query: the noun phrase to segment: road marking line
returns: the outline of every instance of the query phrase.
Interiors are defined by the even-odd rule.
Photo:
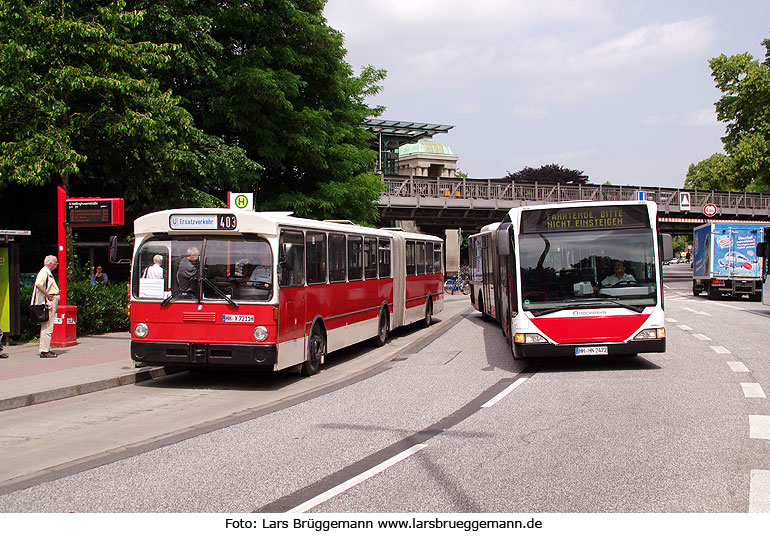
[[[677,320],[676,320],[672,318],[666,318],[665,321],[671,323],[677,323]]]
[[[481,405],[481,408],[487,408],[492,406],[498,402],[529,378],[525,377],[521,377],[516,380],[507,388],[491,399],[485,403]]]
[[[770,440],[770,416],[749,415],[750,429],[750,438],[755,439],[766,439]]]
[[[686,325],[682,324],[680,325],[677,326],[677,327],[686,331],[691,331],[694,329]]]
[[[770,512],[770,470],[750,470],[750,477],[749,513],[765,513]]]
[[[730,354],[731,352],[725,348],[721,346],[711,346],[712,350],[713,350],[718,354]]]
[[[705,335],[701,334],[693,334],[692,336],[699,340],[704,341],[711,341],[712,339]]]
[[[427,444],[417,444],[394,456],[366,471],[317,496],[290,510],[286,513],[302,513],[320,504],[357,485],[390,467],[394,465],[427,446]]]
[[[748,398],[766,398],[766,395],[763,390],[759,383],[740,383],[745,397]]]
[[[732,371],[735,372],[750,372],[748,368],[741,362],[727,362],[727,364]]]
[[[695,314],[710,316],[712,315],[708,313],[687,307],[683,307],[683,309],[691,312]]]
[[[720,306],[731,308],[742,311],[745,311],[746,309],[727,304],[728,303],[720,303]]]

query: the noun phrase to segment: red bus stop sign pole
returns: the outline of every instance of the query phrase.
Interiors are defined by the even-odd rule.
[[[57,222],[58,250],[57,257],[59,262],[58,273],[58,280],[60,295],[60,301],[56,313],[51,341],[51,346],[56,347],[73,346],[77,344],[77,307],[67,305],[67,260],[65,214],[65,208],[67,195],[62,187],[57,187]]]

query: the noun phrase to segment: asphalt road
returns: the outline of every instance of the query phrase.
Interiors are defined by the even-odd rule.
[[[213,378],[185,375],[0,414],[0,450],[4,455],[2,470],[25,481],[0,487],[0,511],[9,512],[372,512],[533,513],[614,512],[742,512],[770,510],[770,405],[764,395],[770,391],[770,368],[766,361],[770,307],[743,300],[712,301],[692,296],[687,264],[665,267],[668,352],[627,358],[513,361],[499,328],[458,302],[458,318],[444,312],[447,324],[433,335],[409,332],[410,347],[395,348],[375,350],[356,346],[326,367],[322,388],[296,388],[313,380],[281,375],[247,380],[220,375]],[[363,370],[353,367],[367,355],[371,364]]]

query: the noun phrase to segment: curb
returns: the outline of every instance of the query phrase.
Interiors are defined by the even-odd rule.
[[[167,372],[165,367],[145,367],[134,373],[122,375],[108,379],[96,381],[60,388],[42,391],[25,395],[0,399],[0,412],[28,406],[77,396],[99,391],[146,381],[171,374],[171,372]]]

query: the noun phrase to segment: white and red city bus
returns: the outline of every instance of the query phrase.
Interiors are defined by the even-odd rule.
[[[618,355],[665,351],[666,346],[661,265],[662,257],[672,258],[671,236],[657,234],[657,206],[652,201],[620,201],[603,203],[580,202],[518,207],[510,210],[502,222],[486,226],[469,240],[472,285],[471,301],[486,319],[497,319],[516,359],[535,357]]]
[[[288,212],[260,212],[197,208],[160,211],[146,215],[134,221],[135,239],[131,277],[131,355],[136,364],[196,367],[250,367],[276,371],[298,365],[304,374],[316,374],[327,353],[370,338],[378,345],[384,344],[390,330],[417,321],[428,327],[433,314],[443,309],[443,241],[437,237],[394,230],[369,228],[348,223],[309,220],[293,217]]]

